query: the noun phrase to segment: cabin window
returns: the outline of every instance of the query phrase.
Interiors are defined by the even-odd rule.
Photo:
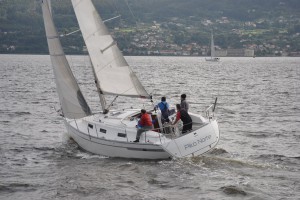
[[[100,128],[100,132],[105,133],[106,135],[107,130],[105,129]]]
[[[126,135],[125,133],[124,133],[118,133],[118,137],[124,137],[125,139]]]
[[[88,126],[89,128],[93,129],[93,125],[92,124],[88,124]]]

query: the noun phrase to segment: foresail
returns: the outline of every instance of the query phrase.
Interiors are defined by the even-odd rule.
[[[151,98],[127,63],[101,18],[97,12],[91,0],[72,0],[73,7],[86,45],[93,65],[96,78],[102,93],[105,94],[109,94],[125,96],[138,97]]]
[[[81,92],[79,87],[71,70],[61,45],[58,34],[54,25],[48,1],[46,0],[42,0],[42,6],[43,16],[48,45],[51,60],[55,78],[57,89],[58,94],[63,113],[66,118],[76,119],[91,115],[91,111]]]

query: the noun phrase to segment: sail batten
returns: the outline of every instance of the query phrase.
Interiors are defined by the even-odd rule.
[[[57,92],[59,97],[60,103],[62,109],[63,115],[67,118],[75,119],[84,117],[92,114],[90,109],[83,95],[82,94],[74,76],[71,70],[63,50],[60,42],[59,37],[53,22],[50,6],[50,1],[42,0],[42,6],[43,16],[46,34],[51,61],[55,79]]]
[[[144,97],[151,98],[147,92],[129,66],[127,62],[110,34],[103,21],[97,12],[91,0],[72,0],[72,3],[83,38],[87,47],[95,74],[99,83],[99,87],[104,94],[116,95],[134,97]]]

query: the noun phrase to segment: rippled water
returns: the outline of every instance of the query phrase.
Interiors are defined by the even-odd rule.
[[[203,156],[190,159],[155,161],[144,161],[108,158],[81,151],[76,144],[66,139],[65,134],[66,130],[55,110],[59,108],[49,56],[21,55],[0,55],[0,162],[0,199],[137,199],[179,199],[300,199],[300,132],[300,58],[222,58],[220,63],[205,62],[204,58],[188,57],[126,57],[148,92],[152,93],[157,102],[163,94],[167,96],[167,100],[173,104],[178,102],[181,93],[186,93],[191,104],[191,111],[203,113],[206,107],[218,97],[216,115],[219,119],[221,134],[221,139],[217,149]],[[87,58],[83,56],[68,56],[84,94],[95,112],[100,108]],[[147,101],[125,98],[119,98],[113,108],[141,107],[143,105],[149,106]]]

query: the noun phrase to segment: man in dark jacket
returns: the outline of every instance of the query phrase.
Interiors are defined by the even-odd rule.
[[[187,113],[189,109],[189,105],[187,101],[186,100],[186,94],[182,94],[181,97],[181,105],[180,103],[181,108],[187,111]]]
[[[189,115],[186,110],[181,108],[180,104],[176,104],[176,106],[177,112],[175,121],[171,124],[174,125],[179,121],[180,118],[183,123],[182,135],[183,134],[184,134],[189,131],[192,130],[192,120],[190,116]]]

